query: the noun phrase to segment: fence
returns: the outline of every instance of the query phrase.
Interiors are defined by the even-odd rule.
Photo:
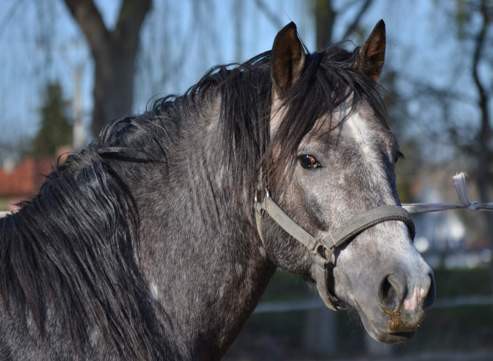
[[[307,350],[313,351],[321,355],[329,355],[339,353],[337,342],[336,342],[338,331],[336,324],[335,314],[326,309],[320,299],[316,298],[306,299],[293,301],[263,302],[258,305],[254,312],[255,315],[273,315],[292,312],[305,312],[304,333],[302,347]],[[479,295],[467,296],[450,297],[436,300],[433,306],[433,310],[443,310],[455,308],[471,308],[481,306],[493,306],[493,296]],[[380,357],[388,355],[395,354],[396,348],[395,346],[378,343],[366,335],[364,339],[364,347],[368,356]]]
[[[259,304],[253,313],[259,314],[266,313],[294,312],[292,311],[306,311],[320,309],[324,309],[325,307],[320,299],[315,298],[310,299],[295,301],[271,302],[264,302]],[[437,300],[433,305],[433,309],[442,309],[467,306],[476,306],[493,305],[493,296],[461,296],[463,297],[446,298],[441,300]]]

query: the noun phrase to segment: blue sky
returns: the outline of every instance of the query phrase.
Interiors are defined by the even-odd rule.
[[[39,120],[37,114],[43,84],[49,79],[57,79],[62,82],[67,98],[71,98],[75,90],[74,81],[75,67],[80,66],[83,70],[83,108],[88,122],[91,106],[92,73],[93,69],[85,42],[66,10],[61,0],[42,0],[37,8],[32,0],[5,0],[0,3],[0,96],[2,115],[0,121],[0,139],[9,140],[35,133]],[[136,112],[144,111],[149,100],[170,93],[181,93],[200,77],[208,68],[218,63],[235,62],[232,14],[232,0],[214,1],[214,9],[205,13],[204,22],[211,30],[206,34],[193,34],[192,41],[186,41],[187,31],[191,26],[190,5],[192,0],[179,2],[164,9],[161,0],[156,0],[156,12],[145,24],[143,44],[150,67],[144,62],[140,64],[135,107]],[[454,75],[458,84],[470,84],[470,79],[459,69],[452,68],[463,50],[456,41],[447,17],[435,9],[432,1],[378,0],[364,19],[364,23],[369,30],[381,17],[387,22],[388,48],[387,62],[410,78],[441,85],[448,85]],[[263,14],[258,12],[253,1],[244,1],[244,47],[242,51],[243,60],[270,48],[275,35],[278,30]],[[300,34],[309,48],[313,49],[314,35],[310,12],[303,0],[272,0],[266,2],[283,22],[295,21],[298,25]],[[110,27],[114,24],[120,0],[96,0],[105,20]],[[164,82],[159,81],[160,66],[176,62],[185,45],[188,57]],[[52,51],[50,57],[41,49],[50,43]],[[451,1],[441,1],[444,10]],[[336,39],[342,34],[340,26],[336,31]],[[472,89],[466,86],[466,90],[473,96]],[[465,114],[471,111],[464,107]]]

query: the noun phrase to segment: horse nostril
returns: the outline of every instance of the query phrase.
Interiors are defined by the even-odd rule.
[[[430,278],[431,282],[423,304],[423,309],[426,309],[430,307],[434,302],[436,296],[436,292],[435,281],[433,273],[431,273],[428,275]]]
[[[385,277],[382,282],[380,286],[379,295],[380,301],[383,308],[388,311],[392,311],[397,310],[406,296],[407,288],[404,282],[400,282],[399,278],[395,275],[392,274]]]

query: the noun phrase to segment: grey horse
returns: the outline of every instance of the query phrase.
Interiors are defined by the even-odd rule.
[[[433,273],[412,244],[412,222],[400,210],[393,167],[401,153],[387,122],[378,82],[385,56],[385,25],[381,20],[363,45],[351,51],[334,46],[317,53],[308,53],[291,22],[277,34],[272,50],[258,55],[239,66],[216,66],[182,96],[161,98],[147,113],[112,122],[89,147],[71,156],[50,174],[38,194],[16,213],[0,219],[0,360],[218,360],[225,353],[256,305],[275,270],[279,267],[314,283],[325,303],[333,309],[355,308],[370,336],[383,342],[402,342],[413,335],[434,297]],[[346,229],[352,225],[337,247],[330,246],[337,230]],[[390,209],[383,218],[368,217],[374,209]],[[355,220],[370,218],[357,232],[353,232]],[[317,248],[306,247],[309,240],[315,240]],[[262,201],[266,209],[256,207]]]

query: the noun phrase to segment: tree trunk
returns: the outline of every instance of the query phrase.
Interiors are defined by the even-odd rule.
[[[315,24],[316,40],[316,49],[321,50],[327,48],[333,40],[333,31],[337,14],[333,6],[332,0],[314,0],[314,5],[313,7]]]
[[[103,126],[108,122],[131,113],[133,104],[134,80],[136,52],[126,54],[122,49],[116,47],[110,50],[109,56],[95,61],[94,74],[93,103],[92,119],[91,128],[94,135],[97,135]]]
[[[472,76],[478,95],[477,103],[480,114],[480,129],[478,135],[478,141],[479,147],[477,157],[477,162],[476,178],[480,201],[485,203],[491,201],[489,192],[491,181],[490,177],[491,173],[493,154],[490,145],[492,136],[492,132],[490,124],[490,96],[480,76],[480,65],[483,56],[486,43],[486,38],[491,22],[491,16],[486,0],[482,0],[480,7],[480,14],[482,18],[482,24],[479,31],[474,39],[474,49],[472,61]],[[485,228],[491,249],[493,249],[493,214],[488,212],[484,212],[484,217],[486,225]],[[491,291],[493,291],[493,258],[490,262]]]
[[[359,29],[362,19],[370,7],[373,3],[373,0],[349,1],[341,5],[339,9],[335,9],[334,5],[335,1],[331,0],[312,0],[313,12],[315,25],[316,41],[316,46],[317,50],[321,50],[327,48],[330,44],[334,42],[334,31],[336,22],[338,18],[345,14],[347,10],[358,4],[359,7],[355,14],[342,33],[343,34],[341,40],[345,40]]]
[[[107,122],[117,118],[131,113],[133,104],[135,67],[139,44],[141,28],[147,14],[151,8],[152,0],[122,0],[117,22],[114,29],[107,29],[100,13],[93,0],[64,0],[69,11],[85,37],[90,48],[94,63],[93,111],[91,128],[94,135],[97,135]]]

